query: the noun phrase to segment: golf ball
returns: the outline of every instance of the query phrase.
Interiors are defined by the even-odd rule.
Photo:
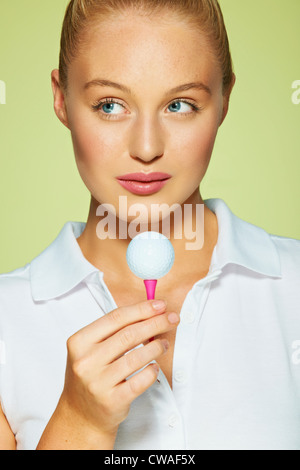
[[[167,237],[158,232],[149,231],[151,232],[143,232],[134,237],[130,243],[127,249],[126,257],[128,265],[132,272],[138,277],[144,280],[155,280],[160,278],[167,274],[173,265],[175,256],[173,246]]]

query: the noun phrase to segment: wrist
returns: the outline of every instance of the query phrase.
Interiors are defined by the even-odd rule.
[[[117,433],[117,429],[110,431],[101,429],[92,423],[74,408],[69,405],[67,400],[61,397],[56,409],[51,418],[44,432],[38,445],[37,450],[113,450]]]

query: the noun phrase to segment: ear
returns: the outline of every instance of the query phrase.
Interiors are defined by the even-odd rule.
[[[223,99],[223,109],[220,125],[221,126],[227,115],[229,107],[229,102],[231,93],[236,81],[236,77],[234,73],[233,76],[232,81]]]
[[[69,126],[66,106],[64,93],[60,85],[59,78],[59,71],[60,70],[56,69],[52,71],[51,76],[51,84],[53,93],[54,101],[54,109],[57,116],[62,123],[69,129]]]

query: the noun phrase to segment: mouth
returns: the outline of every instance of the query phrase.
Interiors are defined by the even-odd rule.
[[[146,174],[144,173],[135,173],[124,175],[117,177],[118,182],[121,186],[129,191],[134,194],[141,195],[148,195],[153,194],[157,192],[164,187],[167,182],[171,177],[171,175],[164,173],[160,173],[159,172]]]

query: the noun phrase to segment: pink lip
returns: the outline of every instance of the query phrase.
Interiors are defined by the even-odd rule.
[[[148,174],[140,172],[141,173],[133,173],[120,176],[117,177],[118,180],[132,181],[147,182],[158,181],[165,180],[171,178],[171,175],[164,173],[158,172],[148,173]]]
[[[129,191],[134,194],[141,195],[147,195],[152,194],[159,191],[166,184],[168,179],[171,178],[171,175],[155,172],[157,173],[144,174],[146,173],[136,173],[124,175],[116,178],[120,184],[120,185]]]

